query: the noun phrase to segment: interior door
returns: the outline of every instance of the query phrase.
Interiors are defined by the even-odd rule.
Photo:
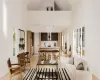
[[[39,33],[34,33],[34,54],[37,55],[38,54],[39,46]]]
[[[27,31],[27,50],[29,53],[30,58],[31,56],[31,41],[32,43],[31,38],[31,31]]]

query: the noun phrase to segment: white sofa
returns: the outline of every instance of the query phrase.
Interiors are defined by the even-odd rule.
[[[89,78],[90,76],[89,71],[87,69],[88,67],[86,62],[81,58],[75,56],[74,59],[74,66],[73,64],[69,64],[70,62],[68,58],[66,58],[62,60],[61,61],[60,65],[62,66],[60,67],[65,67],[68,71],[69,77],[70,75],[71,80],[91,80]],[[83,62],[84,68],[86,69],[82,70],[76,70],[76,66],[81,62]]]

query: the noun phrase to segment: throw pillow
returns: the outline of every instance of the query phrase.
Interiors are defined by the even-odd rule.
[[[70,64],[74,65],[74,58],[72,57],[70,58],[68,58],[68,64]]]
[[[84,70],[84,67],[82,61],[81,64],[80,62],[76,68],[78,70]]]

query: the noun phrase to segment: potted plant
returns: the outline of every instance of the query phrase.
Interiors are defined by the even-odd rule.
[[[16,33],[13,33],[13,41],[17,40],[16,39]]]
[[[70,52],[71,50],[71,44],[69,50]]]
[[[22,49],[22,45],[20,43],[19,45],[19,49],[21,50]]]
[[[22,38],[20,38],[20,43],[22,40]]]
[[[23,50],[24,50],[25,46],[25,44],[23,44],[21,45]]]
[[[70,58],[72,55],[71,49],[71,45],[70,44],[68,56]]]
[[[67,54],[67,43],[65,41],[65,51],[66,49],[65,54]]]

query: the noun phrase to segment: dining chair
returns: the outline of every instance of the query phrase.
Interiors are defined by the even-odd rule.
[[[18,62],[20,65],[23,71],[25,71],[26,62],[25,57],[25,53],[21,53],[17,55],[18,61]]]
[[[25,54],[25,58],[26,64],[27,64],[31,65],[30,64],[29,52],[24,52]]]

